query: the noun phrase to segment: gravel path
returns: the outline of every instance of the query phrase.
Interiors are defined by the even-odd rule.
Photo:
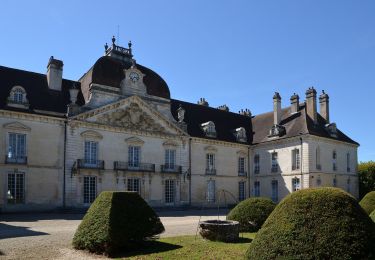
[[[74,250],[71,245],[71,242],[75,231],[82,219],[83,214],[5,214],[0,216],[0,259],[69,259],[105,259],[105,257],[91,254],[81,251]],[[204,212],[197,210],[190,210],[188,211],[162,212],[158,212],[166,230],[161,236],[163,237],[185,235],[195,235],[199,219],[204,220],[213,218],[218,219],[217,211],[213,210],[205,210]],[[220,212],[220,219],[225,219],[225,212]]]

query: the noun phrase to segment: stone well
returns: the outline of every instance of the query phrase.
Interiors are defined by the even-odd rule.
[[[238,240],[239,236],[239,222],[237,221],[225,220],[206,220],[208,221],[204,221],[200,222],[199,227],[200,227],[199,232],[202,237],[206,239],[215,241],[232,242]]]

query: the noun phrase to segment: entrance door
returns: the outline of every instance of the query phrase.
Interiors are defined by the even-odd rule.
[[[168,204],[174,204],[175,198],[175,180],[169,179],[167,180],[165,180],[165,203]]]
[[[96,177],[94,176],[84,176],[84,204],[90,204],[95,200],[96,196]]]

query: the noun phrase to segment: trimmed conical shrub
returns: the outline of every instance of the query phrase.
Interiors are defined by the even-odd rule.
[[[363,209],[370,215],[373,210],[375,210],[375,191],[370,191],[372,192],[367,193],[362,199],[359,204],[360,204]]]
[[[272,200],[268,198],[264,198],[260,197],[261,198],[249,198],[243,201],[238,204],[231,210],[227,216],[227,220],[234,220],[240,222],[240,231],[247,232],[255,232],[259,230],[267,218],[271,213],[274,209],[276,205]]]
[[[375,255],[375,225],[353,197],[339,188],[327,188],[307,189],[298,191],[291,194],[278,204],[257,234],[255,238],[252,242],[246,254],[248,259],[353,259],[374,259]]]
[[[91,206],[84,217],[75,234],[73,240],[73,246],[77,249],[86,249],[92,252],[110,255],[119,251],[124,251],[132,249],[145,239],[150,238],[164,231],[164,227],[159,218],[152,208],[135,192],[102,192],[96,199]]]

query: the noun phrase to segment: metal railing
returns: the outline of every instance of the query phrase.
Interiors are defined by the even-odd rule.
[[[161,172],[166,173],[181,173],[182,171],[182,167],[178,165],[173,165],[163,164],[165,165],[161,165]]]
[[[84,169],[104,169],[104,161],[102,160],[94,160],[82,159],[78,159],[77,162],[77,168]]]
[[[10,156],[5,156],[5,163],[8,164],[27,164],[27,156],[16,156],[8,157]]]
[[[205,172],[207,175],[216,175],[216,169],[211,169],[207,168]]]
[[[238,171],[238,176],[247,176],[247,172],[245,171]]]
[[[115,161],[114,164],[114,169],[117,170],[137,171],[148,172],[155,172],[155,164],[147,163],[141,163],[127,162]]]

